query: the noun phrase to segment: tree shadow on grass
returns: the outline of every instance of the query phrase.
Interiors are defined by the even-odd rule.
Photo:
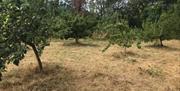
[[[4,82],[1,82],[0,89],[3,89],[3,91],[54,91],[52,90],[59,91],[71,91],[75,88],[74,87],[71,83],[73,82],[73,78],[71,72],[73,71],[61,66],[51,63],[43,63],[44,65],[44,73],[40,73],[38,69],[38,67],[27,68],[19,69],[21,70],[10,71],[11,75],[12,76],[8,76],[8,78],[4,79]]]
[[[131,51],[128,51],[125,53],[121,51],[122,52],[116,52],[112,54],[112,57],[116,59],[114,60],[119,60],[120,59],[126,61],[130,63],[136,63],[141,61],[138,59],[149,59],[147,58],[151,57],[151,55],[144,53],[139,53]]]
[[[129,51],[125,52],[127,53],[121,52],[116,52],[111,55],[115,58],[120,58],[133,57],[139,57],[140,55],[136,53]]]
[[[63,46],[76,47],[98,47],[100,46],[96,44],[84,43],[76,43],[72,42],[74,43],[64,43]]]
[[[150,48],[159,49],[169,51],[180,51],[180,49],[179,48],[175,48],[167,46],[163,46],[153,45],[147,45],[144,47]]]

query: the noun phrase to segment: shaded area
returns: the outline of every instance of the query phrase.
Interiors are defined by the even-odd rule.
[[[116,52],[111,55],[116,58],[121,58],[134,57],[140,57],[140,55],[131,51],[127,51],[126,53],[124,52]]]
[[[175,48],[167,46],[163,46],[153,45],[147,45],[144,47],[149,48],[159,49],[167,51],[180,51],[180,49],[179,48]]]
[[[63,46],[78,47],[99,47],[99,45],[95,44],[87,43],[83,43],[79,42],[81,43],[64,43]]]
[[[71,70],[68,69],[58,65],[51,63],[43,63],[44,67],[44,73],[40,73],[38,69],[38,67],[34,67],[30,68],[29,67],[24,69],[12,70],[8,76],[4,78],[2,82],[0,82],[0,90],[5,91],[13,91],[14,88],[19,91],[50,91],[54,90],[67,91],[72,91],[74,87],[73,86],[73,85],[71,86],[72,79]]]

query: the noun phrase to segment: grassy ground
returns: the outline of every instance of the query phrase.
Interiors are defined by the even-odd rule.
[[[122,55],[123,50],[121,47],[115,46],[110,47],[106,52],[102,53],[101,51],[107,44],[107,42],[99,41],[92,42],[82,41],[87,44],[79,45],[75,45],[66,40],[66,43],[60,42],[51,42],[51,45],[45,49],[42,57],[45,73],[39,73],[35,57],[31,49],[21,63],[19,67],[13,65],[9,65],[8,70],[4,75],[3,80],[0,84],[0,91],[180,91],[180,41],[174,40],[171,41],[165,41],[165,45],[168,47],[161,48],[150,46],[148,46],[152,44],[143,44],[142,49],[137,49],[136,47],[128,48],[127,56]]]

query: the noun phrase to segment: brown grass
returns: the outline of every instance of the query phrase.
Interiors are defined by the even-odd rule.
[[[174,40],[170,41],[165,41],[165,45],[168,47],[160,48],[148,46],[152,44],[143,44],[142,50],[135,47],[128,48],[127,56],[123,56],[123,48],[117,46],[113,46],[109,48],[106,52],[102,53],[103,47],[104,49],[108,42],[100,41],[90,42],[84,41],[85,44],[80,45],[68,44],[69,40],[65,45],[63,42],[51,42],[51,45],[44,50],[42,57],[45,73],[39,73],[35,57],[31,49],[21,63],[19,67],[12,65],[8,65],[8,71],[2,75],[4,75],[3,80],[0,84],[0,91],[180,91],[180,41]]]

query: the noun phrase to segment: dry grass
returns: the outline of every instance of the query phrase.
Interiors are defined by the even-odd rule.
[[[174,40],[170,41],[165,41],[165,45],[169,47],[159,48],[147,45],[151,45],[145,43],[141,50],[134,47],[128,49],[128,53],[127,57],[122,55],[123,49],[117,46],[113,46],[109,48],[106,52],[102,53],[101,51],[108,43],[101,41],[89,42],[91,45],[86,44],[80,45],[69,44],[69,41],[64,44],[61,42],[51,42],[51,45],[45,49],[43,54],[41,58],[42,58],[44,66],[45,73],[39,73],[36,64],[36,60],[32,51],[32,50],[29,51],[25,58],[21,63],[19,67],[9,65],[8,72],[4,73],[4,77],[2,82],[0,82],[0,91],[180,91],[180,41]]]

